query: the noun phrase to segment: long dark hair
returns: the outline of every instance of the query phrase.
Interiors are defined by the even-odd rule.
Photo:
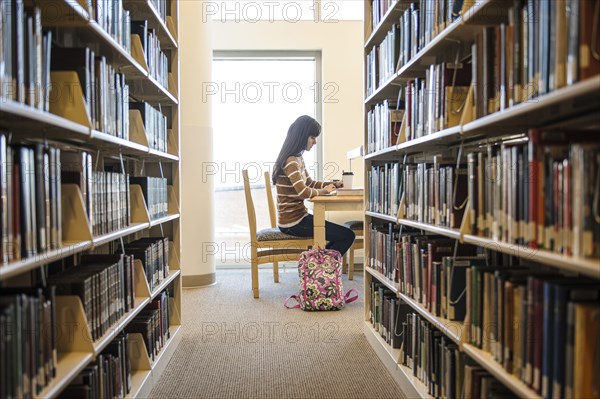
[[[276,180],[278,176],[283,174],[283,168],[285,167],[287,159],[291,156],[299,156],[305,151],[307,143],[309,137],[318,137],[321,132],[321,125],[313,118],[307,115],[304,115],[297,118],[291,125],[288,130],[287,136],[275,163],[272,178],[273,184],[276,184]]]

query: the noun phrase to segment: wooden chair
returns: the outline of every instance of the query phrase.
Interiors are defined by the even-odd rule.
[[[354,251],[357,250],[363,249],[364,243],[363,234],[364,236],[363,227],[363,221],[350,221],[343,224],[352,230],[356,233],[356,238],[353,244],[343,258],[343,270],[344,274],[348,269],[348,276],[351,281],[353,279],[354,267]],[[270,175],[267,170],[264,174],[269,212],[271,223],[271,227],[276,228],[276,211],[273,197],[271,187]],[[274,262],[274,272],[277,274],[278,266]],[[349,264],[351,268],[347,268]]]
[[[258,267],[260,264],[273,263],[274,281],[279,282],[278,271],[278,262],[297,260],[301,252],[305,251],[308,247],[313,245],[313,238],[302,238],[282,233],[277,227],[273,227],[257,231],[256,214],[250,188],[250,184],[247,170],[242,171],[250,234],[251,248],[251,260],[252,288],[254,298],[259,298]],[[271,189],[269,183],[267,190]],[[271,217],[271,225],[274,221]]]
[[[364,225],[363,221],[353,221],[345,222],[344,225],[352,230],[357,235],[354,242],[348,251],[344,256],[343,260],[343,264],[342,271],[348,270],[348,276],[349,280],[353,280],[354,268],[354,251],[356,250],[363,249],[364,245]]]
[[[264,174],[267,202],[269,212],[271,228],[277,228],[277,214],[273,197],[272,190],[272,184],[269,171],[265,171]],[[278,261],[273,261],[273,269],[275,282],[279,282],[279,276],[278,274],[279,270],[279,266]]]

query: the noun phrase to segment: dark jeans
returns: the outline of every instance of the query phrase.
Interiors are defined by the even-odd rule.
[[[325,248],[338,250],[342,256],[346,253],[353,243],[355,239],[356,235],[350,228],[330,222],[325,221],[325,237],[328,242]],[[284,233],[300,237],[312,237],[314,233],[313,220],[313,215],[309,214],[294,226],[287,228],[280,227],[279,229]]]

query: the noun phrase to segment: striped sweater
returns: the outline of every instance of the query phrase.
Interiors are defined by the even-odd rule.
[[[323,193],[321,189],[329,183],[327,182],[318,182],[311,179],[306,170],[303,158],[291,156],[287,159],[286,164],[283,168],[284,174],[277,176],[276,183],[278,211],[278,226],[283,227],[292,227],[298,223],[307,215],[307,211],[303,201]]]

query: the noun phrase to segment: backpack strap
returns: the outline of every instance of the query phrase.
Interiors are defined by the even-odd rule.
[[[300,308],[300,300],[298,295],[291,295],[291,296],[287,298],[284,302],[284,307],[288,308],[286,309],[291,309]],[[293,306],[289,306],[288,303],[291,299],[293,299],[298,303],[294,305]]]
[[[347,304],[353,302],[357,300],[359,296],[359,294],[358,290],[354,289],[350,289],[344,296],[345,302]],[[350,297],[351,294],[354,294],[354,296]]]

